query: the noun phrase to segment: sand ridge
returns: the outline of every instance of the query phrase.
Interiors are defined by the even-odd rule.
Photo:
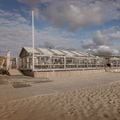
[[[1,104],[0,107],[0,120],[119,120],[120,118],[120,82],[117,82],[106,85],[103,85],[95,87],[87,88],[72,90],[62,93],[57,93],[49,95],[46,95],[31,97],[9,102],[5,104]]]

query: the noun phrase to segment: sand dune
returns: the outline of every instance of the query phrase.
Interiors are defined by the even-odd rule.
[[[108,85],[103,85],[91,88],[76,89],[76,90],[69,91],[62,93],[58,93],[49,95],[37,96],[26,98],[25,98],[18,100],[14,100],[9,102],[5,104],[5,103],[0,105],[0,120],[120,120],[120,82],[116,82],[118,83],[112,83]]]

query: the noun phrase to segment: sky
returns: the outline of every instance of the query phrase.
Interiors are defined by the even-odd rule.
[[[34,10],[35,16],[35,47],[44,47],[53,46],[58,49],[62,48],[67,49],[74,49],[84,51],[91,52],[95,54],[111,54],[120,55],[120,0],[0,0],[0,54],[9,50],[10,50],[13,56],[18,56],[22,47],[27,46],[32,46],[32,39],[31,16],[31,11]]]

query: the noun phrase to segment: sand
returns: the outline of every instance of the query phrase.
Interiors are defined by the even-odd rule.
[[[118,83],[113,83],[106,86],[106,85],[101,86],[97,87],[81,89],[77,89],[72,91],[68,91],[63,93],[59,93],[48,95],[35,96],[33,97],[25,98],[18,100],[14,100],[9,102],[5,104],[1,104],[0,107],[0,120],[120,120],[120,83],[116,82]]]
[[[53,80],[47,80],[31,78],[27,77],[15,76],[10,77],[8,76],[0,76],[0,120],[120,120],[120,73],[93,73],[95,74],[90,73],[81,74],[79,77],[69,79]],[[16,85],[20,86],[18,88],[13,86],[13,83],[17,84],[16,83],[16,82],[20,82],[20,83]]]

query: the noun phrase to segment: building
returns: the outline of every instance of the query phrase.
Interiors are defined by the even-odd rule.
[[[72,50],[55,49],[43,48],[35,48],[34,51],[34,68],[33,65],[33,51],[32,47],[23,47],[20,52],[19,57],[16,63],[18,67],[16,67],[26,75],[37,77],[44,77],[51,78],[52,75],[54,78],[58,77],[62,77],[62,75],[65,79],[66,75],[68,77],[78,74],[79,75],[81,71],[86,71],[91,70],[92,72],[97,70],[104,70],[105,66],[109,63],[111,64],[113,68],[115,68],[120,67],[120,57],[118,56],[96,56],[83,52],[76,51]]]
[[[44,71],[67,70],[71,70],[86,69],[93,69],[100,68],[104,66],[104,63],[103,58],[98,57],[91,55],[90,54],[76,51],[68,50],[59,50],[55,49],[41,48],[35,48],[34,51],[34,71]],[[32,64],[33,64],[32,60],[33,56],[32,52],[33,52],[32,48],[28,47],[23,47],[21,51],[19,57],[19,69],[22,70],[32,70],[33,66]]]

